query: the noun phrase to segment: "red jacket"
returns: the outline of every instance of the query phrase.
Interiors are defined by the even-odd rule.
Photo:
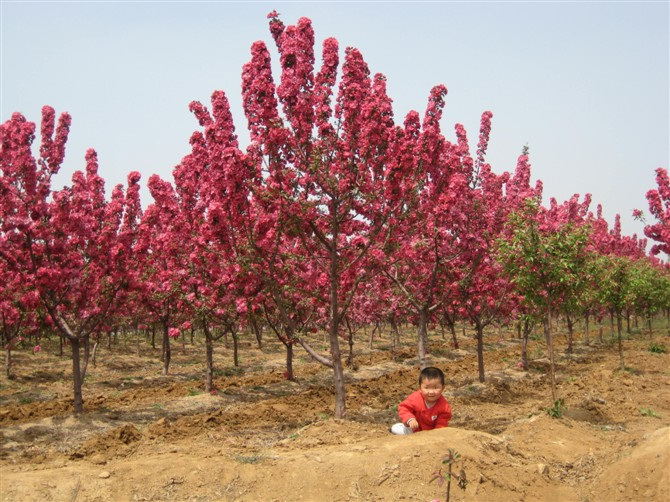
[[[416,419],[420,427],[417,431],[424,431],[448,426],[449,421],[452,415],[450,406],[444,397],[440,396],[438,400],[431,408],[427,408],[420,391],[415,391],[399,404],[398,409],[399,416],[403,424],[407,425],[407,421],[412,418]]]

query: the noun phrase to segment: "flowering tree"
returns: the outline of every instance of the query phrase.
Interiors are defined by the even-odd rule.
[[[456,294],[454,304],[460,317],[469,320],[476,330],[479,380],[485,381],[483,349],[483,330],[496,319],[500,320],[509,315],[515,305],[515,297],[508,279],[502,272],[502,267],[495,258],[496,243],[503,232],[506,218],[527,196],[521,185],[528,176],[522,180],[519,172],[514,186],[505,197],[505,188],[510,179],[509,173],[494,174],[484,159],[488,144],[492,113],[486,111],[482,116],[476,159],[470,158],[465,130],[458,126],[457,131],[463,164],[469,167],[467,174],[468,183],[466,195],[457,202],[458,214],[462,215],[458,223],[460,238],[457,244],[459,252],[455,267],[457,280],[455,284]],[[530,169],[527,162],[519,160],[518,171]],[[530,174],[523,171],[523,175]]]
[[[651,214],[656,218],[657,223],[646,226],[644,230],[645,235],[658,243],[653,246],[651,251],[654,255],[663,252],[670,256],[670,181],[667,170],[659,167],[656,171],[656,180],[658,188],[647,191],[646,196]],[[633,214],[637,217],[641,217],[641,211],[636,210]]]
[[[162,346],[163,374],[168,375],[171,358],[171,339],[179,337],[180,333],[179,327],[188,317],[182,300],[189,292],[188,287],[189,271],[187,266],[190,244],[189,235],[185,228],[186,223],[181,212],[174,189],[170,183],[163,180],[157,175],[149,177],[148,186],[154,201],[144,213],[138,229],[138,238],[135,244],[134,251],[139,259],[139,267],[141,271],[137,278],[137,287],[138,299],[147,311],[151,321],[160,324],[162,331]]]
[[[258,291],[258,283],[245,265],[246,255],[244,244],[246,238],[239,220],[245,216],[248,201],[247,179],[251,171],[245,168],[244,155],[239,150],[227,99],[223,92],[217,91],[212,94],[212,112],[198,102],[192,102],[189,107],[205,130],[194,132],[191,137],[192,150],[173,171],[175,182],[177,202],[181,216],[181,240],[189,243],[189,254],[187,258],[188,280],[187,293],[183,299],[194,313],[196,324],[204,330],[206,346],[206,391],[213,391],[213,343],[230,332],[232,336],[234,365],[238,365],[238,332]]]
[[[263,41],[252,45],[252,58],[243,70],[243,102],[252,140],[248,153],[266,173],[256,181],[266,185],[283,203],[271,205],[275,213],[269,212],[263,216],[277,222],[276,211],[283,211],[281,221],[288,234],[296,236],[300,243],[303,266],[316,280],[307,284],[318,303],[325,305],[336,398],[335,415],[341,417],[346,411],[343,373],[339,341],[341,325],[359,287],[374,271],[384,255],[383,247],[393,226],[393,213],[401,207],[407,187],[398,148],[404,132],[393,124],[391,103],[385,92],[385,79],[381,74],[370,79],[368,69],[359,51],[353,48],[346,49],[339,90],[334,108],[331,103],[339,63],[337,42],[333,39],[324,40],[322,69],[314,76],[313,31],[309,19],[301,18],[295,26],[286,27],[273,11],[270,16],[270,29],[280,54],[281,82],[276,88],[272,76],[269,53]],[[257,241],[272,243],[272,238]]]
[[[447,90],[443,85],[432,89],[422,126],[417,112],[410,112],[405,121],[405,140],[401,146],[401,160],[406,163],[405,169],[409,171],[408,182],[412,188],[405,198],[401,213],[398,218],[397,231],[390,236],[385,274],[395,285],[399,293],[404,296],[413,316],[417,318],[418,328],[418,356],[421,368],[426,367],[426,354],[428,349],[427,328],[429,320],[448,297],[454,275],[450,273],[451,262],[457,258],[459,251],[456,244],[462,236],[458,228],[459,214],[453,209],[461,206],[456,203],[457,199],[468,197],[467,183],[458,146],[447,142],[441,133],[439,123]]]
[[[5,280],[0,286],[0,336],[5,352],[5,374],[8,379],[12,379],[12,350],[24,340],[24,335],[35,330],[38,322],[36,313],[40,308],[40,301],[39,296],[36,292],[23,282],[20,274],[13,273],[6,261],[0,259],[0,275]]]
[[[2,217],[3,225],[0,243],[0,256],[10,274],[18,275],[21,281],[35,291],[48,315],[47,319],[71,345],[73,361],[74,407],[76,413],[83,411],[82,383],[86,370],[90,336],[103,327],[109,314],[114,309],[119,292],[127,286],[119,264],[130,251],[117,239],[126,203],[122,187],[116,186],[108,203],[104,196],[104,181],[98,175],[97,155],[92,149],[86,153],[86,172],[77,171],[73,176],[72,186],[57,192],[51,192],[51,177],[57,173],[63,160],[70,122],[70,115],[62,114],[56,128],[54,109],[45,106],[42,111],[41,143],[39,160],[35,160],[30,151],[36,126],[17,113],[2,126]],[[84,365],[80,360],[80,349],[83,344],[85,352]]]

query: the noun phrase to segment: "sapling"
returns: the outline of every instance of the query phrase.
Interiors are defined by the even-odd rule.
[[[456,460],[458,460],[462,456],[452,448],[450,448],[447,455],[443,458],[442,463],[448,466],[447,473],[443,473],[441,468],[434,472],[430,482],[437,480],[439,487],[442,487],[445,481],[447,482],[446,495],[446,502],[449,502],[450,498],[450,490],[452,477],[456,479],[460,488],[464,490],[467,486],[467,478],[462,463],[459,474],[452,474],[452,467]]]
[[[546,409],[547,414],[554,418],[561,418],[563,415],[565,407],[563,399],[556,399],[552,407]]]

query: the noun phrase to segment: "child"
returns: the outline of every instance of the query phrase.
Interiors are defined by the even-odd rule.
[[[402,422],[394,424],[391,428],[391,432],[395,434],[409,434],[416,432],[446,427],[452,415],[450,406],[442,395],[445,385],[445,377],[443,372],[435,367],[425,367],[419,375],[419,389],[411,394],[398,405],[398,413]]]

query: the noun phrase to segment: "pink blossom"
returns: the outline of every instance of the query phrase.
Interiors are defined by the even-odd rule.
[[[248,309],[248,307],[246,299],[242,298],[238,298],[235,300],[236,308],[237,312],[243,315],[247,313]]]

